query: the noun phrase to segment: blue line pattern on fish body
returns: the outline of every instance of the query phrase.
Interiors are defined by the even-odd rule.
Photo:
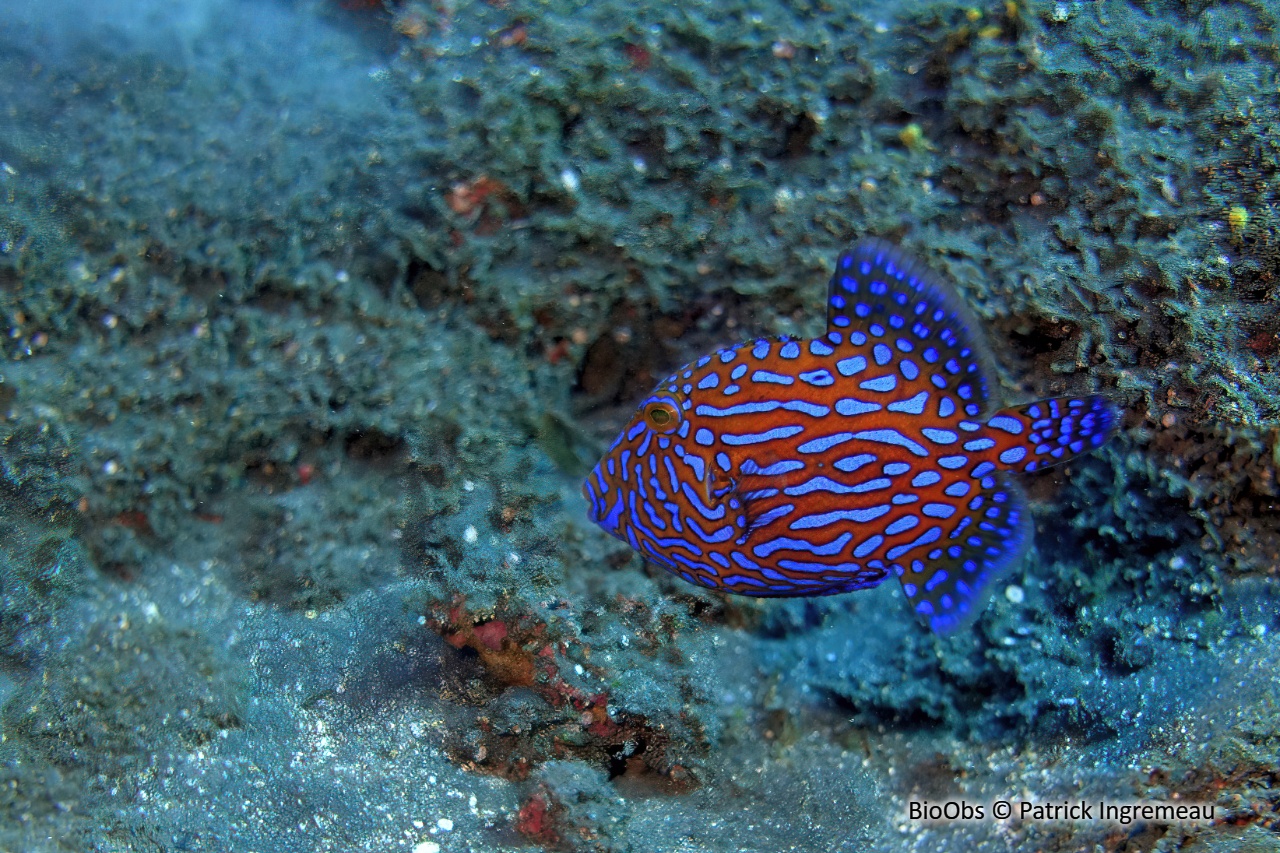
[[[592,520],[667,571],[702,587],[753,596],[809,596],[867,589],[895,576],[915,613],[935,631],[955,630],[979,611],[997,577],[1017,561],[1029,543],[1029,521],[1022,494],[1009,472],[1034,471],[1099,447],[1116,427],[1118,411],[1097,394],[1044,400],[988,413],[987,359],[976,330],[950,288],[922,266],[880,241],[865,241],[841,255],[828,289],[826,334],[811,340],[759,339],[704,356],[664,380],[642,404],[583,485]]]

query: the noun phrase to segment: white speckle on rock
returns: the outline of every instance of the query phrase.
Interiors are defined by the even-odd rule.
[[[1025,599],[1025,594],[1023,588],[1017,585],[1011,584],[1005,588],[1005,596],[1008,601],[1014,604],[1021,604]]]
[[[424,841],[417,844],[413,849],[413,853],[439,853],[440,849],[440,845],[438,843],[431,841]]]
[[[472,525],[468,525],[463,532],[463,537],[464,541],[470,544],[477,542],[478,538],[478,530]]]
[[[452,830],[454,826],[453,821],[448,818],[441,818],[436,822],[439,829],[447,832]]]

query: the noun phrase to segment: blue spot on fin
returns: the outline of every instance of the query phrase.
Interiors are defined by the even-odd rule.
[[[977,490],[964,500],[962,507],[975,505],[977,496],[982,499],[976,510],[963,509],[943,523],[943,535],[936,541],[905,554],[900,561],[906,568],[900,579],[909,604],[918,617],[936,633],[946,633],[965,627],[982,612],[995,582],[1022,558],[1031,543],[1032,525],[1021,490],[1002,475],[993,477],[993,488]],[[928,560],[927,554],[939,548],[943,553],[938,559]],[[913,570],[914,559],[923,562],[923,571]]]
[[[957,417],[975,417],[983,413],[991,360],[976,321],[948,283],[914,259],[884,241],[870,239],[859,241],[839,257],[828,291],[828,332],[861,332],[872,338],[873,326],[884,330],[882,339],[904,338],[912,344],[911,358],[927,382],[937,375],[944,384],[931,386],[954,394],[960,386],[969,385],[962,399],[976,406],[975,411],[965,412],[962,403]],[[895,316],[904,321],[899,329],[891,321]]]

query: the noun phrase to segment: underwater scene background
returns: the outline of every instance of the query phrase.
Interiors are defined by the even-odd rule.
[[[0,766],[0,851],[195,851],[1280,851],[1280,11],[1274,2],[945,2],[380,0],[7,0],[0,16]],[[758,336],[824,334],[826,284],[840,251],[866,236],[896,244],[953,283],[995,356],[988,384],[996,406],[1100,392],[1120,410],[1118,431],[1103,448],[1019,482],[1028,493],[1035,540],[970,626],[937,635],[915,621],[896,582],[840,596],[759,600],[700,590],[649,564],[591,522],[580,485],[643,398],[679,365]],[[1211,804],[1213,815],[1185,821],[1018,810],[1073,804]]]

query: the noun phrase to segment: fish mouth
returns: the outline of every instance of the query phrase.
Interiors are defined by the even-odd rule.
[[[582,492],[587,504],[587,513],[590,520],[594,523],[599,523],[600,519],[601,505],[591,486],[591,477],[590,477],[582,484]],[[595,477],[594,470],[591,476]]]

